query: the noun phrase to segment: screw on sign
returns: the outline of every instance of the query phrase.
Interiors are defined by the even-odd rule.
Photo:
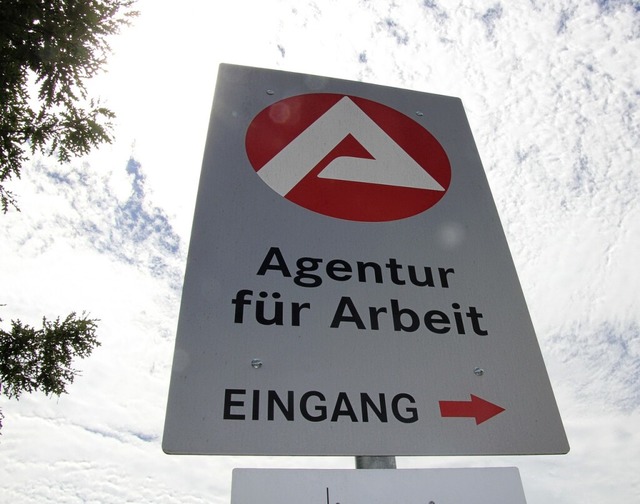
[[[325,93],[294,96],[277,102],[262,110],[253,120],[247,130],[245,142],[249,161],[263,181],[284,198],[305,208],[327,216],[355,221],[374,222],[399,220],[421,213],[440,201],[448,189],[451,178],[451,167],[444,149],[432,134],[408,116],[377,102],[353,96]]]

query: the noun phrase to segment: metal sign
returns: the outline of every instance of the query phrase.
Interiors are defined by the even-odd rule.
[[[233,469],[231,504],[298,504],[302,502],[309,504],[384,504],[395,502],[406,504],[435,504],[472,502],[476,504],[526,504],[524,493],[518,469],[514,467],[498,468],[372,470],[312,470],[262,469]]]
[[[221,64],[205,152],[183,292],[163,442],[165,452],[195,454],[344,455],[433,455],[566,453],[568,445],[530,318],[484,172],[459,99],[354,82]]]

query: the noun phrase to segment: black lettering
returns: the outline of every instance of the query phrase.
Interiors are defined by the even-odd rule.
[[[322,285],[325,278],[339,282],[345,282],[357,277],[357,281],[361,283],[374,282],[378,284],[382,284],[389,281],[397,286],[412,285],[418,287],[434,287],[449,288],[451,276],[455,274],[454,268],[437,267],[437,277],[435,267],[427,266],[404,265],[395,258],[389,258],[384,266],[374,261],[355,261],[355,265],[344,259],[335,258],[326,260],[326,265],[323,272],[321,266],[326,259],[315,257],[300,257],[296,262],[297,269],[293,281],[297,286],[314,288]],[[264,276],[269,271],[279,272],[283,277],[290,278],[292,274],[279,247],[270,247],[257,271],[257,275]]]
[[[450,320],[444,312],[436,310],[432,310],[425,313],[424,319],[426,327],[431,331],[438,334],[444,334],[450,331]],[[436,327],[436,324],[445,324],[445,327]]]
[[[482,336],[486,336],[489,332],[480,328],[479,319],[483,317],[483,315],[477,311],[476,307],[470,306],[469,311],[466,315],[470,318],[472,322],[472,326],[475,334]]]
[[[224,403],[223,414],[223,419],[228,420],[245,420],[245,414],[235,413],[231,413],[231,407],[244,407],[244,401],[238,400],[233,400],[232,397],[234,395],[244,395],[247,391],[244,389],[225,389]]]
[[[366,328],[351,298],[347,296],[343,296],[340,300],[335,314],[330,326],[332,328],[338,328],[342,322],[354,322],[359,329],[364,330]],[[349,310],[349,315],[345,315],[345,310]]]
[[[253,390],[252,412],[252,420],[259,420],[259,415],[260,395],[260,391],[258,390]]]
[[[300,410],[303,417],[307,420],[313,422],[319,422],[327,419],[327,407],[323,404],[325,400],[325,396],[321,393],[317,391],[311,391],[304,393],[300,400]],[[316,404],[313,408],[317,414],[312,416],[309,412],[308,403],[310,398],[313,397],[318,398],[321,404]]]
[[[310,309],[310,303],[302,303],[302,304],[293,301],[292,306],[292,326],[300,326],[300,312],[304,309]]]
[[[360,393],[361,398],[362,420],[364,422],[369,422],[369,409],[371,409],[375,414],[381,422],[385,423],[388,421],[387,417],[386,402],[385,395],[382,393],[379,394],[379,408],[367,393]]]
[[[408,265],[408,270],[409,280],[413,285],[422,287],[425,286],[434,287],[433,275],[430,267],[423,267],[424,271],[424,280],[418,278],[417,280],[416,267],[412,265]]]
[[[454,311],[454,317],[458,334],[465,334],[465,330],[462,315],[459,311]],[[461,306],[457,303],[453,303],[452,306],[455,310],[459,310]]]
[[[373,270],[375,282],[380,284],[383,283],[382,270],[381,266],[374,262],[357,262],[358,278],[359,282],[363,283],[367,282],[366,270],[369,269]]]
[[[244,307],[251,304],[251,299],[245,299],[249,296],[253,295],[253,291],[244,289],[238,291],[235,297],[231,302],[235,306],[234,323],[243,323]]]
[[[346,392],[340,392],[337,399],[333,413],[331,418],[331,422],[337,422],[339,416],[349,416],[352,422],[358,422],[356,414],[349,400],[348,396]]]
[[[398,420],[403,423],[413,423],[418,421],[418,415],[417,408],[413,407],[406,407],[404,411],[409,416],[403,416],[399,408],[399,404],[400,400],[404,399],[408,400],[410,404],[415,404],[415,400],[410,394],[404,393],[400,393],[395,396],[392,400],[392,410],[394,417]]]
[[[322,259],[306,257],[298,259],[296,263],[298,269],[294,278],[294,284],[304,287],[316,287],[322,284],[322,277],[315,274],[309,274],[309,272],[316,271],[322,262]]]
[[[402,265],[398,264],[396,258],[390,258],[388,263],[385,265],[389,270],[391,274],[391,279],[394,284],[399,285],[405,285],[406,281],[399,278],[398,273],[403,267]]]
[[[390,401],[392,416],[388,414],[387,396],[383,393],[376,394],[363,392],[359,394],[359,410],[353,401],[358,401],[357,395],[350,397],[347,392],[338,392],[328,407],[325,394],[317,390],[308,391],[299,396],[299,401],[295,403],[296,395],[294,391],[281,391],[271,390],[263,391],[256,389],[250,391],[243,389],[225,389],[224,394],[223,419],[234,420],[273,421],[283,419],[294,422],[297,408],[302,420],[315,423],[324,421],[337,422],[343,421],[352,423],[377,421],[387,424],[391,418],[403,423],[413,423],[418,421],[418,411],[415,399],[408,393],[398,393]],[[266,392],[266,408],[260,408],[264,403],[261,396]],[[262,415],[266,411],[266,419]],[[247,399],[249,391],[251,396]]]
[[[448,279],[448,275],[450,274],[454,274],[455,272],[453,268],[438,268],[441,286],[444,288],[448,288],[449,286]]]
[[[332,260],[327,263],[326,269],[328,277],[334,280],[339,281],[344,281],[348,280],[352,278],[352,270],[351,266],[347,261],[336,259],[337,260]],[[344,275],[339,275],[339,273],[347,273]]]
[[[267,398],[267,418],[270,422],[274,420],[274,416],[275,406],[277,405],[284,417],[289,421],[294,421],[294,409],[293,407],[294,395],[293,391],[287,391],[287,405],[285,405],[275,390],[269,390]]]
[[[379,330],[379,313],[387,313],[387,308],[385,307],[375,308],[377,307],[369,307],[370,322],[372,330]]]
[[[256,275],[265,275],[267,270],[280,271],[284,277],[291,277],[291,274],[288,268],[284,258],[279,248],[277,247],[271,247],[268,252],[263,261]],[[276,259],[276,264],[272,264],[273,259]]]
[[[283,303],[277,300],[274,304],[274,316],[270,319],[265,317],[265,313],[264,306],[265,302],[259,299],[256,303],[256,321],[262,325],[283,325]],[[263,291],[258,294],[263,299],[269,295]],[[281,295],[277,292],[272,294],[274,299],[279,299]]]
[[[418,315],[413,310],[406,308],[399,308],[398,300],[392,298],[391,303],[391,308],[394,331],[399,331],[414,332],[420,327],[420,321]],[[404,325],[402,318],[403,315],[407,316],[411,319],[409,325]]]

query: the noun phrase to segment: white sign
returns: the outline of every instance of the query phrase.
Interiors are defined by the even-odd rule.
[[[483,504],[526,504],[524,493],[518,469],[514,467],[502,468],[436,469],[413,469],[391,470],[387,469],[355,470],[233,469],[231,504],[387,504],[391,503],[412,504],[460,504],[464,503]]]
[[[518,279],[460,99],[339,80],[222,64],[219,74],[200,183],[184,286],[163,443],[165,452],[196,454],[347,455],[434,455],[567,453],[568,445]]]

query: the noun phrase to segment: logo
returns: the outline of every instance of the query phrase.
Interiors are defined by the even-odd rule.
[[[309,210],[331,217],[354,221],[371,222],[393,221],[413,216],[431,208],[444,196],[450,184],[451,170],[449,161],[443,148],[431,133],[411,118],[385,105],[359,97],[324,93],[293,96],[277,102],[262,110],[249,125],[246,135],[246,150],[250,163],[262,180],[276,192],[288,200]]]

